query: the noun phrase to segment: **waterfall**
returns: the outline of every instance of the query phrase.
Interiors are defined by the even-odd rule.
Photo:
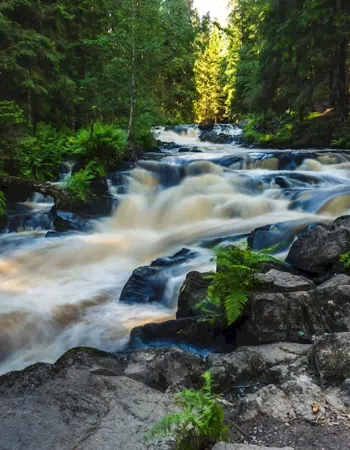
[[[155,160],[140,161],[137,167],[123,174],[123,189],[113,188],[113,194],[118,200],[118,206],[112,216],[98,223],[95,232],[52,239],[36,238],[14,247],[3,247],[0,256],[0,368],[2,372],[19,369],[38,361],[53,361],[69,348],[80,345],[92,346],[111,351],[123,348],[127,341],[132,327],[149,322],[161,321],[174,317],[178,292],[186,273],[192,270],[206,271],[213,267],[211,260],[213,252],[207,244],[212,239],[239,239],[258,227],[277,224],[277,229],[287,233],[290,243],[298,231],[315,222],[329,223],[336,217],[350,210],[349,154],[345,152],[317,151],[265,151],[244,149],[235,144],[213,144],[198,141],[200,130],[194,126],[185,126],[174,131],[161,128],[154,130],[160,140],[190,147],[199,146],[204,153],[178,153],[176,146],[171,150],[167,149]],[[134,269],[148,264],[156,258],[173,255],[184,247],[195,250],[195,257],[178,265],[175,269],[164,269],[168,284],[162,302],[146,304],[126,304],[119,301],[121,291]],[[216,127],[214,132],[240,133],[235,127]]]

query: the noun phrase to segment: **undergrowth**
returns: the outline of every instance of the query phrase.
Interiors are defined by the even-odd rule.
[[[177,450],[203,450],[213,445],[219,441],[226,441],[228,437],[227,427],[224,424],[224,411],[217,401],[220,396],[212,394],[213,382],[211,374],[208,370],[202,376],[204,380],[204,384],[201,390],[188,389],[174,395],[175,404],[181,408],[181,412],[171,414],[163,418],[152,427],[150,431],[146,434],[146,441],[157,437],[161,437],[174,436]]]

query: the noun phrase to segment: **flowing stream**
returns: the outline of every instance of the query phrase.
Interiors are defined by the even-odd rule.
[[[65,350],[78,345],[91,346],[110,351],[122,349],[128,341],[130,331],[133,327],[149,322],[162,321],[174,317],[179,289],[187,272],[191,270],[205,271],[212,268],[212,247],[214,242],[239,239],[258,227],[273,225],[265,238],[285,242],[289,245],[300,230],[319,222],[327,223],[340,215],[347,214],[350,208],[350,154],[344,151],[270,151],[241,148],[233,142],[229,144],[213,144],[198,141],[199,129],[193,126],[182,126],[169,131],[159,126],[155,131],[158,139],[164,143],[161,153],[150,155],[133,169],[122,174],[118,179],[123,178],[123,190],[111,180],[110,189],[118,205],[112,217],[96,222],[94,232],[47,239],[44,231],[36,230],[0,235],[0,372],[20,369],[39,361],[54,362]],[[162,303],[128,304],[119,301],[120,293],[133,271],[159,257],[173,255],[184,247],[195,250],[196,256],[171,269],[165,270],[166,287]],[[233,126],[217,127],[216,131],[235,138],[240,132]],[[46,211],[47,206],[41,198],[33,198],[29,205]],[[257,247],[264,246],[264,242],[256,241]]]

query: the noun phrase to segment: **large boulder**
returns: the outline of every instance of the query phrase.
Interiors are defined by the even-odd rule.
[[[28,450],[65,450],[76,448],[87,450],[113,450],[117,449],[132,450],[145,449],[144,435],[155,422],[169,413],[175,411],[171,397],[130,378],[121,375],[123,367],[117,357],[95,351],[87,356],[84,350],[70,352],[59,360],[56,364],[38,364],[20,372],[14,372],[0,378],[0,418],[1,422],[0,449],[20,450],[24,448]],[[152,443],[152,449],[167,450],[171,448],[166,442],[160,441]]]
[[[257,292],[252,294],[243,312],[242,323],[240,328],[237,332],[237,344],[242,345],[261,344],[282,341],[305,343],[310,343],[314,334],[321,334],[329,330],[323,319],[312,291],[299,291],[297,292],[271,293]]]
[[[321,225],[316,226],[300,237],[293,244],[285,261],[294,267],[310,274],[323,274],[333,269],[339,265],[340,256],[350,250],[350,220],[349,216],[345,216],[336,220],[333,224],[331,228]]]
[[[207,142],[215,144],[225,144],[232,143],[234,138],[230,135],[222,133],[218,134],[214,131],[203,131],[199,137],[199,140],[203,142]]]
[[[120,301],[130,303],[138,303],[163,302],[163,299],[166,288],[166,286],[171,274],[178,275],[176,266],[180,265],[195,257],[197,253],[185,248],[173,255],[174,256],[158,258],[152,262],[150,266],[145,266],[135,269],[123,289],[120,296]],[[171,269],[170,274],[168,269]]]
[[[179,344],[190,345],[201,348],[222,351],[227,351],[232,350],[234,346],[230,332],[226,327],[224,322],[220,320],[215,320],[201,316],[167,321],[162,323],[152,323],[134,328],[131,332],[130,340],[130,345],[136,347],[142,343],[151,344],[159,343],[168,344]]]
[[[233,391],[238,388],[240,393],[244,393],[244,385],[248,385],[255,388],[262,383],[269,383],[276,380],[277,370],[270,370],[277,367],[280,372],[282,368],[287,366],[290,378],[293,370],[292,366],[306,356],[311,346],[310,344],[300,344],[279,342],[265,345],[241,347],[233,352],[225,354],[210,354],[207,358],[207,362],[216,384],[220,391]],[[307,366],[307,360],[303,360],[303,364]]]

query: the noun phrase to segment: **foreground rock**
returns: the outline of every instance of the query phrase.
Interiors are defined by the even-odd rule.
[[[296,450],[319,448],[326,450],[344,450],[350,438],[348,415],[346,383],[340,384],[334,364],[327,365],[327,379],[335,385],[325,389],[317,375],[314,354],[318,354],[319,365],[324,371],[327,360],[334,348],[328,337],[312,346],[281,343],[263,346],[241,348],[227,355],[217,354],[204,358],[176,349],[152,349],[114,355],[92,349],[79,348],[69,351],[54,364],[37,364],[24,370],[0,377],[0,417],[2,428],[0,443],[0,450],[45,449],[69,450],[73,448],[92,450],[141,450],[149,448],[167,450],[174,449],[172,440],[144,442],[144,434],[158,419],[175,410],[172,393],[185,388],[198,388],[201,384],[200,375],[209,368],[217,384],[217,391],[223,393],[224,399],[220,400],[224,408],[231,437],[235,444],[217,444],[214,448],[228,450],[235,449],[256,450],[251,444],[260,444],[255,448],[283,448],[287,446]],[[340,344],[339,357],[348,358],[348,341],[339,334],[334,339]],[[315,442],[320,435],[321,447],[306,444]]]
[[[0,440],[0,449],[46,449],[61,449],[83,448],[87,450],[113,449],[134,450],[146,448],[143,435],[156,420],[174,410],[171,397],[130,378],[122,376],[122,365],[116,357],[96,351],[88,352],[69,352],[54,365],[38,364],[22,372],[10,374],[0,379],[1,398],[0,415],[2,430]],[[152,446],[157,449],[169,449],[168,445],[160,443]]]

